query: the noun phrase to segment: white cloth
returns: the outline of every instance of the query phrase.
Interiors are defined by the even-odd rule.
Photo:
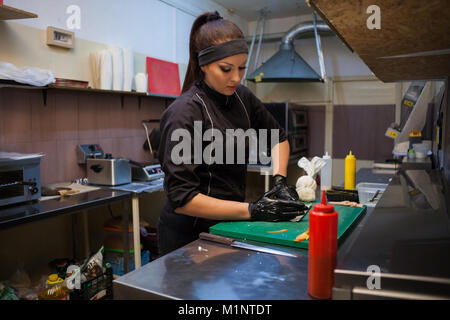
[[[315,201],[316,196],[314,190],[310,188],[296,188],[297,193],[301,201],[311,202]]]
[[[313,178],[314,178],[317,173],[319,172],[326,163],[322,158],[315,156],[310,162],[307,158],[303,157],[298,161],[298,166],[304,170],[307,174],[309,176]]]
[[[317,187],[316,181],[310,176],[309,175],[306,175],[299,177],[296,184],[296,188],[309,188],[315,191]]]
[[[113,90],[121,91],[123,90],[124,70],[124,64],[123,49],[121,48],[115,47],[111,47],[109,50],[111,54],[112,58],[112,78],[113,76],[112,86]]]
[[[111,90],[112,88],[112,76],[113,72],[112,65],[112,58],[111,54],[108,50],[104,50],[100,52],[101,57],[100,60],[101,61],[100,66],[101,64],[100,71],[100,89],[107,90]]]
[[[300,200],[305,201],[315,201],[315,193],[317,185],[314,179],[315,175],[320,172],[322,168],[326,163],[322,158],[314,157],[310,162],[307,158],[303,157],[298,161],[298,166],[304,170],[307,175],[298,178],[296,185],[296,190],[299,196]]]
[[[134,59],[133,52],[132,50],[128,48],[124,48],[123,51],[123,58],[124,62],[123,67],[124,71],[123,72],[124,77],[123,82],[123,91],[131,91],[132,89],[132,85],[134,74]]]
[[[26,67],[22,69],[17,67],[12,64],[5,62],[0,62],[0,78],[4,79],[11,80],[21,83],[37,86],[45,86],[51,83],[55,83],[55,79],[52,72],[49,70],[42,69],[30,67]]]

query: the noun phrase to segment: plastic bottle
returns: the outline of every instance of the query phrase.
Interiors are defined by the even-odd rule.
[[[38,300],[69,300],[69,296],[70,292],[66,285],[64,280],[58,277],[58,274],[50,274],[46,282],[46,288],[41,291],[38,296]]]
[[[337,241],[338,221],[338,213],[334,210],[334,206],[326,203],[326,190],[322,191],[322,199],[321,203],[315,204],[309,214],[309,239],[308,284],[308,293],[313,297],[321,299],[330,299],[332,295],[332,289],[334,282],[334,270],[336,266]]]
[[[325,161],[325,165],[322,168],[320,172],[320,176],[321,190],[330,190],[332,187],[332,160],[330,156],[329,157],[328,152],[321,158]]]
[[[356,186],[356,159],[352,153],[351,150],[347,156],[346,155],[345,162],[345,189],[350,190],[355,190]]]

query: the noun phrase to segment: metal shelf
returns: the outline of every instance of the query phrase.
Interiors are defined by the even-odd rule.
[[[0,88],[12,88],[42,90],[43,94],[44,105],[46,105],[47,95],[47,89],[66,90],[86,92],[97,93],[117,94],[121,94],[121,102],[123,107],[123,99],[125,95],[133,95],[139,97],[139,107],[141,103],[141,97],[151,97],[167,99],[175,99],[179,97],[172,95],[158,94],[145,92],[125,91],[111,90],[107,90],[88,88],[67,87],[50,85],[42,87],[28,85],[24,84],[7,82],[4,80],[3,84],[0,80]]]

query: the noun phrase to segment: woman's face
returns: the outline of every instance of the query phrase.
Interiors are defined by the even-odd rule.
[[[245,72],[245,67],[248,54],[243,53],[241,54],[233,55],[201,67],[201,68],[205,75],[205,81],[211,88],[224,95],[232,95],[239,84]]]

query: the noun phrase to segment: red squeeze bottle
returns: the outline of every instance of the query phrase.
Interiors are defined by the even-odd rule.
[[[309,253],[308,276],[308,293],[313,297],[321,299],[330,299],[332,296],[332,289],[334,282],[334,270],[336,266],[337,241],[338,221],[338,213],[334,210],[334,206],[326,203],[326,191],[322,191],[322,198],[321,203],[315,204],[309,214]]]

